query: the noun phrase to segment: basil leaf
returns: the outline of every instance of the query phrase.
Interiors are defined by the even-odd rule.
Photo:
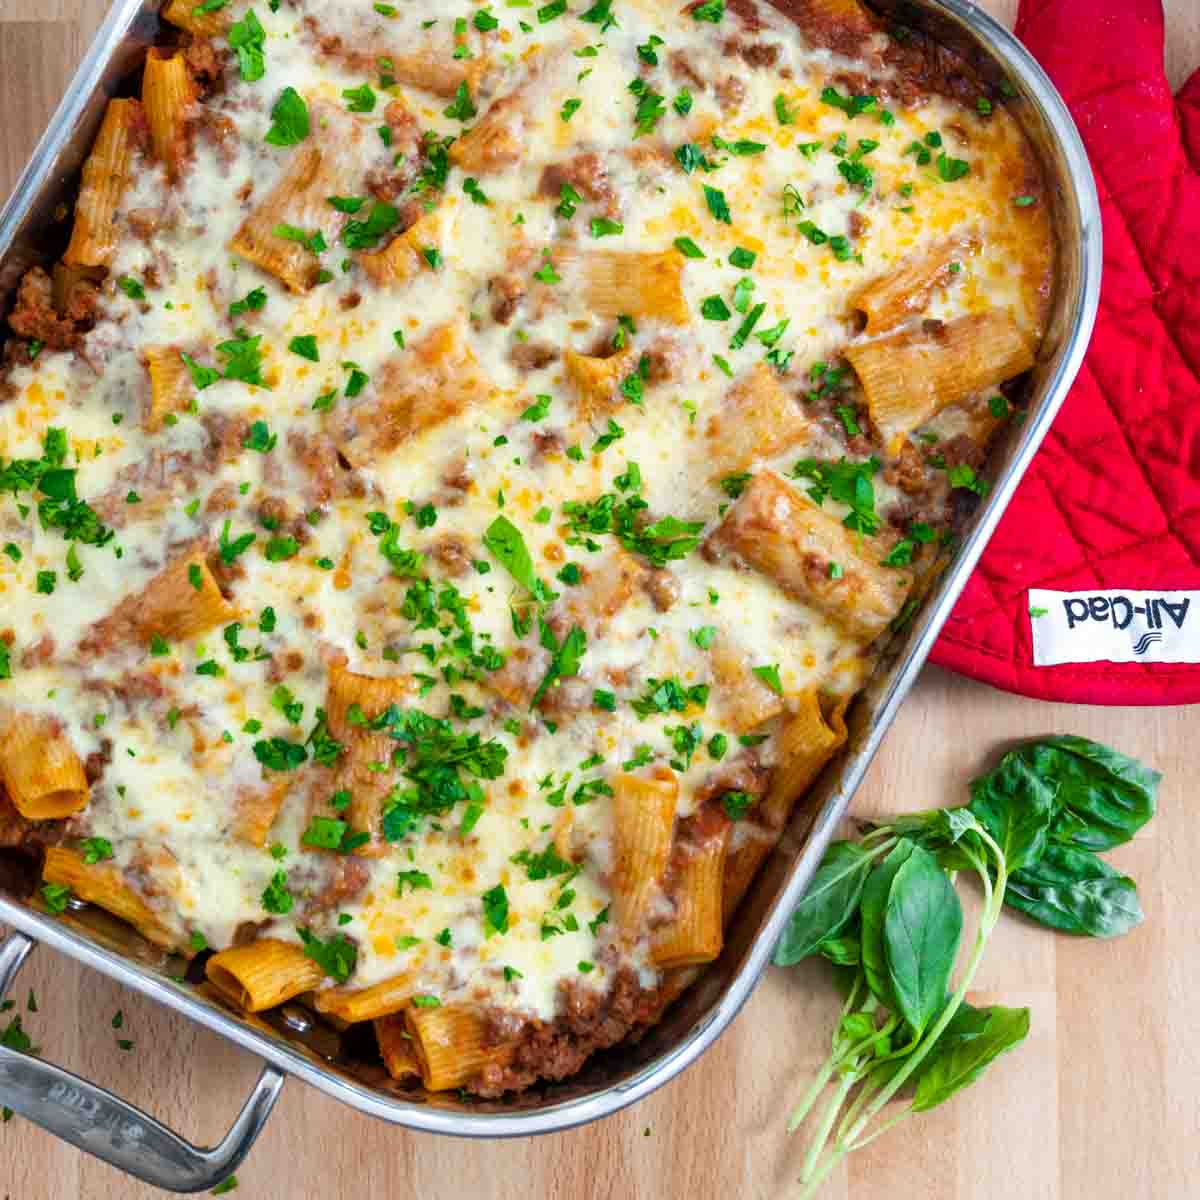
[[[1003,850],[1010,873],[1039,858],[1047,842],[1048,831],[1055,806],[1055,785],[1032,767],[1018,749],[1005,755],[997,769],[972,781],[969,809]]]
[[[1040,923],[1067,933],[1105,938],[1121,935],[1136,927],[1144,918],[1134,880],[1121,874],[1090,852],[1050,841],[1038,861],[1009,876],[1005,902]]]
[[[839,937],[826,939],[821,942],[818,948],[820,954],[836,965],[852,967],[859,964],[861,960],[861,940],[855,933]]]
[[[1095,851],[1106,850],[1128,841],[1155,813],[1160,773],[1111,748],[1082,737],[1066,735],[1048,738],[1020,752],[1029,756],[1033,769],[1056,781],[1059,812],[1051,826],[1051,837],[1076,847]]]
[[[904,1017],[916,1036],[922,1035],[944,1006],[962,932],[963,918],[959,898],[947,875],[928,851],[915,846],[893,878],[884,918],[884,946],[898,1013]]]
[[[773,962],[780,966],[789,966],[817,952],[825,940],[836,937],[850,922],[856,913],[871,866],[872,855],[858,844],[847,841],[836,841],[829,846],[799,904],[791,916],[774,953]]]
[[[862,920],[861,943],[861,964],[867,983],[871,991],[884,1006],[893,1011],[899,1011],[891,985],[885,946],[884,931],[888,899],[896,874],[916,848],[915,843],[903,837],[883,861],[871,871],[864,886],[860,907]]]
[[[996,1005],[978,1010],[964,1001],[916,1072],[916,1089],[913,1105],[914,1112],[927,1111],[943,1103],[957,1092],[975,1082],[996,1057],[1022,1042],[1029,1032],[1030,1014],[1027,1008],[1014,1009]]]

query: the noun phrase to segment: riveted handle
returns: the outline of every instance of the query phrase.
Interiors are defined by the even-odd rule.
[[[187,1193],[211,1190],[237,1168],[252,1147],[279,1094],[286,1075],[267,1064],[226,1136],[211,1149],[195,1146],[150,1116],[97,1085],[31,1055],[0,1046],[0,1102],[63,1140],[149,1184],[175,1192]],[[7,992],[35,942],[21,932],[12,932],[0,946],[0,998]]]

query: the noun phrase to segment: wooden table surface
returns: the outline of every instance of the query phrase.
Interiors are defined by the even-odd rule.
[[[1147,922],[1132,934],[1109,944],[1072,940],[1005,918],[993,937],[973,1001],[1030,1005],[1034,1024],[1028,1042],[995,1066],[982,1084],[856,1155],[827,1185],[828,1200],[918,1200],[1182,1200],[1200,1193],[1200,1028],[1193,1009],[1200,991],[1200,947],[1194,934],[1200,905],[1200,823],[1188,805],[1198,717],[1196,709],[1107,709],[1051,705],[1015,698],[929,668],[904,708],[855,804],[861,814],[961,801],[966,783],[991,747],[1009,739],[1063,731],[1094,737],[1137,756],[1165,772],[1159,818],[1111,860],[1138,880]],[[823,1055],[839,1002],[821,969],[772,970],[732,1027],[696,1066],[638,1106],[595,1126],[539,1139],[478,1143],[414,1135],[356,1114],[297,1082],[290,1082],[240,1177],[239,1196],[261,1200],[349,1194],[448,1200],[526,1196],[655,1200],[793,1195],[801,1147],[783,1133],[787,1112]],[[22,972],[17,1006],[45,1057],[113,1089],[199,1143],[219,1138],[257,1076],[257,1062],[229,1044],[52,952],[41,950]],[[106,0],[0,0],[0,196],[6,194],[53,110],[105,9]],[[0,1128],[0,1194],[7,1200],[131,1200],[163,1194],[134,1182],[17,1118]],[[1200,59],[1200,7],[1195,0],[1167,0],[1170,28],[1166,60],[1176,86]],[[1017,0],[985,0],[983,6],[1011,23]],[[125,1018],[119,1035],[110,1024],[118,1009]],[[24,1014],[31,988],[39,1011]]]

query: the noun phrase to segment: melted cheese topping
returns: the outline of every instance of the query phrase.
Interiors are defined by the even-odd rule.
[[[81,758],[104,757],[72,836],[102,838],[171,929],[222,948],[249,922],[280,938],[347,936],[357,946],[356,988],[403,973],[415,992],[553,1017],[564,978],[603,992],[624,965],[653,983],[645,941],[618,946],[608,922],[612,857],[608,781],[617,770],[674,769],[684,819],[725,758],[771,766],[777,715],[741,747],[712,657],[722,647],[788,697],[809,686],[848,696],[869,673],[873,652],[765,576],[695,552],[740,485],[712,478],[705,430],[737,382],[765,360],[799,406],[810,405],[858,324],[848,300],[865,282],[951,235],[975,240],[924,315],[940,319],[1004,308],[1033,341],[1041,337],[1050,242],[1043,207],[1018,203],[1031,156],[1003,108],[981,116],[934,95],[911,107],[855,104],[835,79],[862,66],[806,42],[771,9],[761,8],[757,67],[729,49],[741,26],[731,12],[717,25],[647,0],[622,0],[615,25],[529,8],[450,12],[443,5],[298,2],[255,12],[265,31],[263,79],[242,81],[232,56],[192,126],[190,155],[177,183],[142,155],[120,205],[118,249],[80,353],[46,351],[8,377],[16,396],[0,408],[0,456],[39,459],[49,429],[65,428],[78,491],[116,532],[107,545],[69,544],[17,495],[2,505],[0,579],[12,664],[0,701],[59,719]],[[314,902],[342,863],[300,841],[314,813],[337,819],[327,770],[311,758],[287,772],[261,761],[271,738],[302,746],[326,701],[331,663],[362,674],[411,679],[409,705],[506,752],[499,778],[459,777],[475,797],[424,819],[363,863],[367,877],[332,906]],[[365,201],[312,250],[322,282],[296,294],[228,248],[241,223],[265,200],[299,150],[267,139],[283,88],[302,96],[312,121],[306,144],[342,162],[346,197]],[[85,655],[75,649],[94,626],[198,540],[213,554],[247,533],[254,543],[226,563],[222,583],[240,613],[240,629],[154,646],[119,639]],[[605,496],[642,498],[649,516],[698,523],[687,553],[635,585],[611,615],[588,606],[622,550],[612,532],[581,533],[568,508]],[[621,324],[586,301],[574,271],[582,255],[613,250],[677,255],[687,323],[646,316]],[[376,434],[386,397],[416,380],[419,409],[437,410],[445,384],[421,384],[423,339],[449,325],[484,379],[465,405],[381,453],[337,458],[350,437]],[[403,287],[374,287],[345,232],[383,197],[392,209],[377,249],[419,217],[421,259]],[[157,433],[150,433],[146,347],[166,347],[219,375]],[[402,51],[449,57],[452,43],[482,75],[453,100],[381,78],[370,59]],[[839,374],[849,421],[814,421],[808,441],[754,463],[787,475],[798,458],[861,462],[872,452],[847,440],[867,418],[844,363]],[[445,160],[444,144],[499,106],[520,153],[475,177]],[[590,422],[562,354],[608,355],[623,341],[625,394]],[[534,599],[484,541],[499,515],[517,528],[550,601]],[[555,645],[577,626],[587,637],[575,674],[530,708],[551,656],[538,645],[542,619]],[[282,781],[288,791],[263,848],[235,837],[239,803]],[[219,376],[231,361],[220,345],[256,336],[264,386]],[[538,879],[521,857],[543,852],[562,826],[579,870]],[[703,688],[683,712],[633,708],[665,679]],[[398,101],[424,141],[385,145],[385,106]],[[927,442],[970,429],[968,397],[927,427]],[[426,557],[406,575],[381,552],[389,540]],[[292,911],[267,912],[263,895],[283,871]],[[883,471],[872,482],[880,514],[904,497]],[[503,888],[508,928],[489,922],[483,898]],[[412,783],[393,761],[376,764],[401,795]],[[255,291],[265,302],[231,317],[230,305]],[[443,604],[428,621],[413,620],[430,595]]]

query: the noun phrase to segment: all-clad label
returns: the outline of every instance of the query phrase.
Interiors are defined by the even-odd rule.
[[[1140,591],[1121,589],[1066,592],[1041,589],[1029,589],[1029,615],[1033,634],[1034,663],[1038,666],[1105,661],[1126,662],[1200,663],[1200,591]]]

